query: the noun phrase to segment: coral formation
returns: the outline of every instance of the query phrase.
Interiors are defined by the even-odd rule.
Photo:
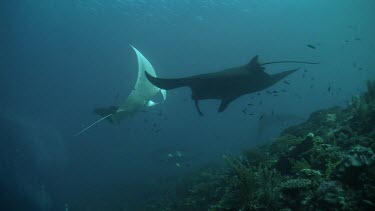
[[[223,156],[226,163],[226,167],[198,172],[196,178],[184,184],[185,192],[169,199],[174,202],[165,203],[156,210],[278,210],[375,210],[375,88],[375,81],[368,81],[367,86],[367,92],[360,96],[353,98],[352,104],[345,108],[335,107],[314,112],[306,122],[288,128],[269,146],[245,150],[240,156]]]

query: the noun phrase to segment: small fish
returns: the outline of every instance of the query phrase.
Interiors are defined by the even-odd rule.
[[[252,116],[256,114],[253,113],[249,113],[248,115]]]
[[[259,120],[262,120],[264,118],[265,114],[263,113],[259,118]]]
[[[286,90],[283,89],[280,91],[284,92],[288,92]]]
[[[176,163],[177,168],[178,167],[182,167],[181,166],[179,163]]]
[[[302,96],[296,93],[297,94],[294,94],[297,99],[302,99]]]
[[[242,110],[242,113],[246,114],[247,112],[246,113],[247,109],[248,108],[246,108]]]
[[[273,90],[273,93],[277,93],[276,89],[274,92]]]
[[[359,41],[362,39],[360,38],[356,38],[353,40]]]
[[[253,106],[255,104],[250,103],[246,104],[249,106]]]
[[[282,82],[288,85],[289,85],[291,84],[287,81],[284,81]]]
[[[316,49],[316,47],[312,45],[309,44],[307,45],[306,46],[312,49]]]
[[[157,133],[161,131],[161,129],[158,129],[154,130],[155,133]]]
[[[331,90],[331,86],[328,87],[328,92],[332,91]]]

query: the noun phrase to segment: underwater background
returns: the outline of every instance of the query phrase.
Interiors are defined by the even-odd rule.
[[[289,132],[297,139],[273,152],[274,157],[253,171],[269,175],[283,174],[290,175],[279,189],[294,189],[287,185],[299,176],[289,170],[276,169],[275,163],[282,165],[284,155],[293,157],[292,166],[325,174],[318,179],[304,178],[294,188],[319,189],[323,179],[341,177],[332,173],[345,159],[345,152],[359,151],[366,153],[365,167],[374,166],[374,134],[373,130],[374,88],[373,82],[365,82],[375,77],[375,27],[375,2],[371,0],[356,1],[346,0],[273,1],[269,0],[178,0],[18,0],[20,1],[0,1],[0,210],[239,210],[265,209],[265,202],[251,197],[230,203],[228,194],[225,201],[214,198],[209,202],[187,202],[182,199],[204,198],[204,194],[199,195],[178,194],[189,185],[185,178],[192,178],[208,166],[227,165],[248,182],[253,180],[241,173],[253,168],[241,166],[244,158],[234,158],[245,150],[272,143],[281,131],[292,125],[306,121],[312,112],[334,106],[350,107],[346,110],[328,110],[320,119],[314,119],[315,126],[328,121],[327,130],[349,124],[352,131],[343,134],[351,137],[363,133],[367,139],[336,148],[327,148],[335,152],[342,150],[343,154],[336,157],[333,167],[314,165],[311,159],[315,153],[301,159],[290,149],[305,141],[309,142],[317,137],[316,127],[304,127],[298,132]],[[232,103],[224,113],[217,113],[219,100],[201,101],[201,108],[205,116],[201,118],[196,111],[188,88],[168,91],[166,101],[132,117],[124,119],[116,126],[104,121],[77,137],[73,135],[100,117],[91,114],[94,108],[113,105],[126,98],[133,88],[137,75],[137,58],[130,45],[135,46],[151,63],[159,77],[182,77],[215,71],[248,63],[253,56],[259,55],[261,61],[296,60],[319,62],[319,65],[277,64],[267,67],[267,73],[275,73],[298,67],[302,68],[281,82],[257,94],[243,96]],[[310,197],[307,201],[311,209],[345,208],[355,209],[346,203],[344,208],[342,201],[326,205],[323,201]],[[372,190],[374,171],[370,170],[367,181],[353,186],[361,190]],[[276,207],[268,207],[269,211],[285,208],[296,210],[306,205],[274,203]],[[303,197],[308,198],[302,190],[284,193],[284,199]],[[362,209],[373,208],[372,193],[368,193]],[[332,131],[321,132],[322,143],[333,135]],[[235,189],[252,185],[239,183],[227,186]],[[340,139],[350,140],[338,135],[331,147]],[[212,191],[222,183],[208,187]],[[350,111],[355,121],[349,123]],[[371,129],[358,129],[365,124]],[[256,205],[247,202],[258,200]],[[352,145],[364,147],[351,149]]]

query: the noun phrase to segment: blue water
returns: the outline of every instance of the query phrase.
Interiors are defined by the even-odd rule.
[[[375,2],[371,0],[356,1],[344,0],[275,1],[235,0],[143,0],[70,0],[62,1],[40,0],[20,0],[16,1],[1,1],[0,6],[0,189],[1,210],[135,210],[146,200],[167,188],[162,184],[175,183],[194,169],[212,162],[220,162],[223,154],[231,153],[236,154],[242,149],[262,143],[256,139],[260,116],[265,113],[290,114],[306,119],[315,110],[336,105],[346,106],[353,96],[361,93],[365,87],[365,81],[375,77],[375,29],[372,24],[375,19]],[[137,76],[137,62],[135,54],[129,45],[134,45],[149,59],[160,77],[180,77],[211,72],[247,63],[254,55],[260,55],[260,61],[297,60],[319,62],[319,65],[278,64],[266,67],[268,74],[302,66],[301,70],[286,79],[291,85],[280,82],[268,90],[286,90],[276,97],[265,93],[244,96],[232,103],[224,113],[216,113],[220,101],[212,100],[201,101],[201,109],[206,116],[199,117],[190,96],[190,90],[185,88],[168,91],[167,101],[133,117],[125,119],[116,127],[104,121],[76,138],[72,135],[99,118],[91,113],[94,108],[113,105],[120,99],[125,99],[132,89]],[[183,156],[180,167],[176,166],[176,161],[168,159],[167,154],[181,152]],[[267,134],[277,135],[283,125],[270,125]],[[248,115],[241,112],[246,107]]]

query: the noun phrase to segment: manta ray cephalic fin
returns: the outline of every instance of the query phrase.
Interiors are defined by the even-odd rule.
[[[204,116],[204,115],[201,111],[199,105],[199,100],[195,100],[195,106],[200,116]]]
[[[223,112],[234,99],[222,99],[219,107],[218,112]]]
[[[162,94],[164,100],[166,100],[166,90],[164,89],[160,89],[160,91]]]
[[[151,107],[156,105],[159,104],[151,100],[149,100],[147,104],[147,107]]]

